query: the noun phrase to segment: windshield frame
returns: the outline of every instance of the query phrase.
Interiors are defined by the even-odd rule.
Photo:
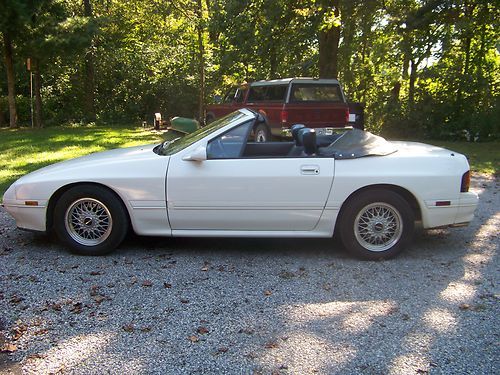
[[[175,154],[191,146],[211,134],[215,136],[223,129],[227,127],[227,130],[249,120],[249,117],[253,115],[254,121],[257,117],[254,112],[247,110],[237,110],[215,121],[204,127],[200,128],[194,132],[186,135],[182,137],[178,137],[172,140],[164,142],[156,147],[155,149],[159,155],[168,156]]]

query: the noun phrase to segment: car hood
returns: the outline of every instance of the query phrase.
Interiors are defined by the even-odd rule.
[[[95,153],[69,160],[60,162],[41,168],[22,177],[15,182],[22,183],[41,178],[46,179],[50,178],[50,176],[59,175],[63,173],[68,176],[79,170],[85,170],[90,168],[95,169],[124,168],[129,162],[143,160],[147,161],[148,159],[160,157],[152,151],[156,144],[137,146],[133,147],[118,149]]]

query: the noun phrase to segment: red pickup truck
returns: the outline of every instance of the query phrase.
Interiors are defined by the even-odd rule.
[[[264,121],[254,131],[255,142],[269,141],[272,136],[289,136],[289,128],[293,125],[299,123],[303,124],[310,128],[315,128],[317,133],[327,135],[332,133],[334,128],[347,127],[349,120],[349,108],[339,82],[334,79],[289,78],[265,81],[258,81],[231,88],[219,103],[207,107],[206,123],[208,123],[240,108],[250,108],[262,114]]]

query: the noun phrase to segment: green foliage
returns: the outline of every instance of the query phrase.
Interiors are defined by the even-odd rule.
[[[10,184],[23,175],[47,165],[95,152],[103,151],[109,149],[159,142],[163,139],[159,133],[133,127],[74,126],[61,126],[44,129],[24,129],[16,130],[0,129],[0,171],[0,197]]]
[[[41,62],[45,124],[81,122],[85,117],[83,102],[85,97],[85,55],[91,50],[95,72],[95,102],[98,122],[112,123],[142,120],[151,121],[153,112],[160,112],[165,116],[197,116],[201,88],[200,63],[206,76],[205,98],[221,95],[230,85],[252,80],[318,75],[319,49],[318,35],[322,30],[340,26],[341,34],[338,56],[339,77],[350,100],[365,103],[367,128],[378,133],[405,137],[462,138],[485,140],[499,138],[500,55],[497,45],[500,35],[500,8],[492,2],[479,0],[387,0],[383,2],[376,0],[176,0],[165,2],[154,0],[103,1],[91,0],[93,17],[85,17],[81,0],[4,0],[0,5],[0,31],[11,33],[15,46],[16,85],[20,123],[29,125],[29,82],[24,63],[26,56],[37,56]],[[0,80],[0,116],[6,117],[6,83]],[[199,29],[203,47],[203,60],[199,56]],[[5,77],[4,67],[0,66],[0,76]]]

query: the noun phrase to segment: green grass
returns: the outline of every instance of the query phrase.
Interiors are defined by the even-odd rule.
[[[160,133],[133,127],[70,126],[59,126],[40,130],[26,129],[11,130],[7,129],[0,129],[0,198],[11,183],[23,175],[47,165],[95,152],[103,151],[109,149],[159,142],[163,139]],[[469,158],[473,173],[498,174],[500,162],[500,142],[477,143],[461,142],[423,141],[465,154]]]
[[[467,157],[471,166],[471,170],[473,174],[476,173],[498,175],[500,168],[500,142],[496,141],[494,142],[476,143],[461,141],[433,141],[427,140],[422,142],[446,148],[463,154]]]
[[[23,128],[15,130],[0,128],[0,198],[11,183],[23,175],[47,165],[55,163],[60,161],[110,149],[159,142],[163,139],[160,133],[135,127],[68,126],[62,126],[43,129],[35,129]]]

